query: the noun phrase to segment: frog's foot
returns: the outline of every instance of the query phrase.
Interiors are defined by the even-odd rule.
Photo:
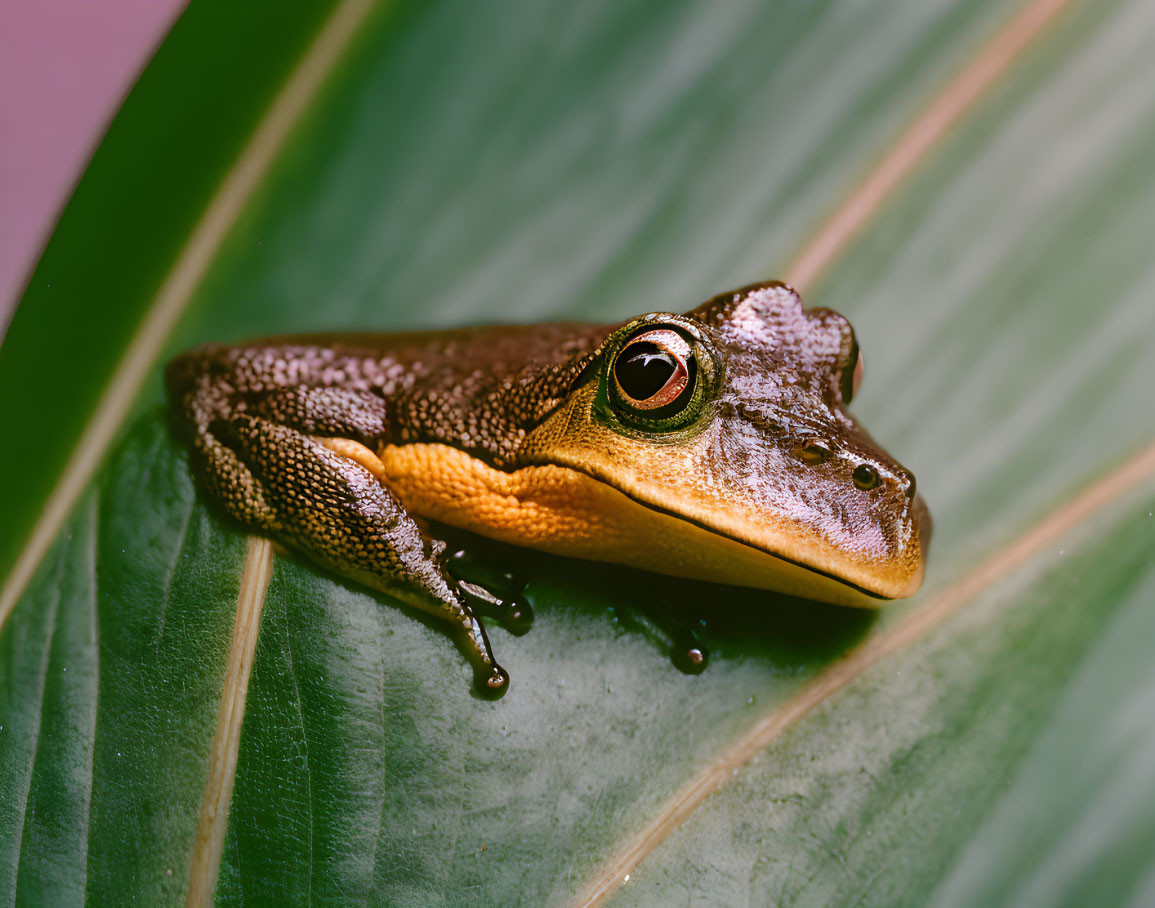
[[[464,623],[465,633],[460,645],[474,669],[476,689],[479,695],[486,699],[500,699],[508,689],[510,678],[508,673],[494,659],[485,629],[479,617],[472,613],[468,605],[463,602],[461,606],[464,612],[468,613],[468,617]]]
[[[532,625],[534,616],[532,609],[526,601],[518,597],[507,599],[501,598],[485,587],[467,580],[457,580],[456,585],[463,598],[476,614],[499,621],[509,632],[517,636],[525,635]]]
[[[259,416],[235,412],[204,427],[197,440],[202,478],[234,518],[267,534],[337,572],[451,623],[459,647],[472,665],[480,694],[499,698],[509,686],[509,675],[495,660],[483,623],[441,564],[442,547],[424,534],[393,493],[372,472],[340,448]]]
[[[644,607],[634,606],[629,608],[628,613],[621,615],[623,625],[639,629],[645,637],[668,653],[675,667],[687,674],[699,674],[708,668],[710,653],[702,638],[704,622],[691,616],[671,598],[659,595]]]
[[[477,558],[467,549],[457,548],[445,560],[447,570],[455,580],[458,589],[464,598],[477,614],[499,621],[506,630],[517,636],[525,635],[533,624],[534,613],[524,594],[526,583],[513,570],[497,569]]]
[[[709,663],[709,651],[703,643],[694,636],[681,642],[671,650],[671,657],[674,665],[686,674],[699,674],[707,668]]]

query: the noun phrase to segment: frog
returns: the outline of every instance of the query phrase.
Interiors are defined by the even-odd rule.
[[[931,521],[913,473],[884,451],[847,410],[863,378],[863,357],[849,320],[827,308],[807,308],[788,283],[769,280],[715,296],[685,313],[656,310],[616,324],[552,323],[393,334],[341,333],[287,336],[196,347],[173,358],[164,372],[175,430],[188,444],[190,466],[202,490],[230,519],[340,575],[445,621],[474,670],[477,691],[495,699],[507,691],[511,676],[495,659],[481,606],[509,601],[454,573],[450,549],[434,526],[445,526],[558,555],[846,606],[872,608],[916,593],[923,581]]]

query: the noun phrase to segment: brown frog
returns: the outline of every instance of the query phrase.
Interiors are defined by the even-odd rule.
[[[845,410],[861,379],[862,361],[853,330],[844,317],[825,309],[804,310],[792,287],[773,281],[720,295],[685,314],[652,312],[616,326],[573,324],[482,328],[422,334],[301,336],[195,348],[170,362],[165,376],[178,425],[190,444],[198,480],[232,517],[341,574],[453,623],[485,693],[501,695],[509,676],[495,661],[477,605],[501,600],[449,571],[444,543],[430,536],[424,518],[566,556],[623,564],[672,575],[760,588],[846,605],[871,607],[915,593],[922,581],[929,520],[911,473],[880,449]]]

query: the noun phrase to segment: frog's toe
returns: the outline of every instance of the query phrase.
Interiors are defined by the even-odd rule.
[[[512,635],[521,636],[528,632],[534,623],[535,616],[532,608],[528,602],[519,597],[503,603],[502,612],[495,617]]]
[[[708,667],[710,656],[708,648],[696,640],[678,641],[671,651],[672,660],[678,669],[687,674],[700,674]]]
[[[696,675],[705,671],[710,661],[710,651],[703,641],[706,629],[705,622],[695,614],[673,594],[661,592],[618,611],[619,618],[625,626],[639,631],[650,641],[668,654],[675,667],[684,673]]]
[[[534,621],[534,613],[528,602],[520,595],[499,598],[485,586],[467,580],[459,579],[456,583],[458,589],[474,613],[499,621],[505,629],[516,636],[520,636],[528,632]]]
[[[485,699],[494,700],[502,698],[508,690],[510,681],[509,673],[496,663],[491,665],[477,674],[477,688],[479,695]]]

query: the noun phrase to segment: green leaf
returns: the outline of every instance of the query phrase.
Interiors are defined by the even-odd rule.
[[[293,558],[278,558],[263,606],[214,897],[221,903],[324,900],[413,904],[566,903],[596,890],[624,903],[1144,903],[1155,897],[1150,660],[1155,553],[1154,383],[1155,201],[1155,65],[1147,41],[1155,15],[1142,1],[1069,4],[984,2],[855,4],[525,3],[499,9],[461,2],[320,6],[307,11],[218,8],[193,2],[125,104],[52,238],[0,352],[0,417],[22,443],[0,447],[5,571],[45,526],[54,536],[0,631],[0,817],[0,899],[36,902],[179,902],[200,868],[198,830],[237,617],[245,540],[195,493],[182,449],[166,432],[158,370],[169,354],[198,341],[321,329],[398,329],[554,318],[614,320],[651,308],[684,308],[733,285],[783,275],[904,141],[910,127],[943,110],[991,48],[1013,48],[938,141],[922,148],[803,290],[808,303],[842,310],[856,326],[867,364],[856,413],[915,473],[936,520],[926,592],[875,615],[702,584],[688,585],[708,619],[713,664],[698,677],[676,671],[644,609],[667,588],[653,577],[502,549],[526,575],[538,622],[525,637],[492,632],[513,688],[496,704],[471,696],[469,671],[439,625]],[[116,444],[87,452],[103,465],[53,525],[44,502],[76,472],[69,459],[93,420]],[[132,340],[160,300],[179,318],[140,348]],[[142,348],[147,375],[107,404],[116,377]],[[280,103],[292,112],[279,131],[265,128]],[[237,163],[257,159],[252,179],[236,181]],[[174,297],[172,274],[193,273]]]
[[[1155,494],[1149,483],[1144,510],[1129,505],[1064,540],[1059,560],[977,600],[919,644],[870,670],[848,693],[818,709],[804,724],[757,756],[735,782],[706,803],[690,824],[656,850],[620,891],[621,904],[677,904],[691,893],[704,892],[721,905],[757,900],[772,904],[850,904],[1037,905],[1148,904],[1152,895],[1155,819],[1148,795],[1154,782],[1152,707],[1155,695],[1149,644],[1155,634],[1155,521],[1149,513]]]

